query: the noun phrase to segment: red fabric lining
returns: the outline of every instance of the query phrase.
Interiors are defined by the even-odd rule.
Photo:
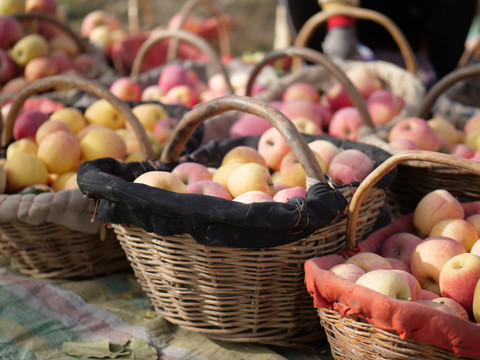
[[[327,22],[327,29],[331,29],[332,28],[342,26],[352,26],[356,25],[356,19],[352,17],[347,16],[337,15],[338,16],[333,16],[328,19]]]

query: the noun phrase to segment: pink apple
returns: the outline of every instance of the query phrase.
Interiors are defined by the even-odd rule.
[[[418,300],[415,302],[422,304],[432,307],[436,309],[445,313],[459,317],[460,317],[460,314],[453,308],[452,307],[442,303],[431,300],[427,300],[421,299],[423,300]]]
[[[406,279],[401,275],[391,270],[383,269],[377,269],[366,272],[365,274],[358,278],[355,284],[369,288],[391,298],[401,300],[411,300],[412,298],[410,287]]]
[[[451,307],[458,313],[459,317],[467,321],[469,321],[469,316],[466,310],[460,303],[453,299],[448,297],[437,297],[431,300]]]
[[[398,149],[405,150],[420,150],[419,146],[412,141],[406,138],[398,138],[393,141],[389,142],[390,145]]]
[[[179,64],[167,64],[163,68],[158,80],[158,85],[161,89],[164,94],[165,94],[172,88],[176,86],[183,85],[190,85],[190,78],[188,72],[185,67]]]
[[[421,289],[421,299],[424,300],[432,300],[436,298],[440,297],[440,295],[436,293],[425,289]]]
[[[166,171],[148,171],[138,176],[133,182],[163,189],[174,192],[182,193],[186,193],[186,187],[182,180],[170,172]]]
[[[428,236],[443,236],[451,238],[457,241],[464,246],[467,252],[469,252],[474,244],[479,238],[479,234],[473,225],[469,222],[463,219],[453,218],[449,219],[445,219],[438,222],[433,226]]]
[[[340,148],[330,141],[321,139],[317,139],[312,141],[308,143],[308,146],[323,159],[327,168],[330,164],[332,159],[341,151]]]
[[[155,125],[153,131],[154,134],[157,139],[160,143],[160,144],[164,144],[172,134],[174,130],[178,123],[177,119],[171,117],[167,117],[167,118],[160,119]]]
[[[350,264],[354,264],[359,266],[366,272],[379,269],[392,270],[393,268],[391,264],[386,259],[379,255],[375,253],[369,252],[365,252],[363,253],[359,253],[352,256],[345,261],[345,263]]]
[[[25,0],[25,12],[41,12],[46,13],[51,15],[55,15],[57,12],[57,0]]]
[[[317,104],[306,99],[299,98],[283,102],[280,109],[279,109],[285,116],[291,120],[298,117],[308,118],[314,121],[321,129],[323,126],[323,118],[324,114],[319,110],[321,109]]]
[[[470,252],[470,253],[480,256],[480,239],[478,239],[474,244],[471,249]]]
[[[473,299],[476,286],[480,278],[480,256],[469,253],[461,253],[451,258],[445,263],[441,269],[439,279],[439,285],[442,297],[448,297],[454,299],[463,306],[471,316],[473,313]]]
[[[48,120],[48,115],[38,110],[32,109],[22,111],[17,117],[15,123],[13,127],[13,136],[16,141],[22,138],[28,138],[35,139],[35,135],[38,129],[42,123]]]
[[[118,78],[111,84],[109,88],[110,92],[116,96],[120,99],[126,101],[138,102],[140,100],[142,93],[142,88],[139,83],[135,81],[131,78],[126,76],[121,76],[123,77]]]
[[[142,92],[141,99],[143,101],[156,101],[160,102],[164,94],[163,93],[161,89],[158,85],[154,84],[155,85],[150,85],[145,88]]]
[[[380,79],[375,73],[372,69],[364,66],[357,66],[347,69],[345,73],[364,99],[367,99],[374,91],[379,90],[383,88],[382,83]]]
[[[383,125],[388,123],[394,119],[401,111],[404,105],[404,101],[402,97],[394,94],[390,91],[385,89],[376,90],[371,93],[366,100],[366,104],[371,117],[374,124],[379,125]]]
[[[349,184],[353,182],[362,182],[368,174],[374,169],[373,161],[365,154],[359,150],[355,149],[348,149],[340,152],[332,159],[328,169],[328,173],[331,177],[336,185],[339,186]]]
[[[232,197],[226,187],[217,182],[210,180],[198,180],[187,185],[187,193],[208,195],[223,198],[227,200],[232,200]]]
[[[417,245],[422,242],[422,238],[421,238],[414,234],[406,232],[400,232],[391,235],[386,238],[382,244],[379,254],[384,257],[390,257],[398,259],[406,264],[409,268],[410,264],[411,256]]]
[[[280,170],[280,165],[282,160],[285,155],[291,151],[290,147],[285,139],[277,129],[273,127],[268,129],[260,136],[257,148],[259,153],[265,160],[268,166],[273,170]]]
[[[352,107],[353,105],[348,94],[345,89],[341,83],[337,81],[328,88],[324,96],[329,105],[333,110],[335,112],[343,108],[348,107]]]
[[[202,180],[211,180],[213,175],[208,168],[208,167],[202,164],[194,162],[185,162],[179,164],[175,166],[171,172],[178,177],[187,185]]]
[[[192,85],[177,85],[170,88],[165,94],[162,99],[162,102],[166,104],[181,105],[191,108],[195,106],[198,102],[198,98],[197,94]]]
[[[464,126],[464,130],[465,134],[467,134],[476,129],[480,129],[480,112],[475,112],[466,122]]]
[[[388,135],[388,140],[390,143],[400,138],[407,138],[413,142],[422,150],[437,151],[440,147],[440,138],[428,124],[426,120],[418,117],[409,117],[402,119],[393,126]]]
[[[229,128],[229,137],[232,138],[255,135],[261,135],[268,129],[273,126],[266,120],[261,117],[249,113],[245,113]]]
[[[365,274],[365,271],[359,266],[354,264],[350,264],[343,263],[336,265],[329,269],[329,273],[330,272],[340,277],[353,283],[355,283],[361,276]]]
[[[262,202],[269,202],[274,201],[272,197],[264,192],[259,190],[253,190],[242,193],[233,198],[233,201],[239,202],[247,204],[249,203]]]
[[[15,63],[8,54],[6,50],[0,48],[0,84],[2,85],[6,83],[10,80],[14,78],[17,72],[17,68]]]
[[[317,123],[310,119],[305,117],[298,117],[296,118],[292,118],[291,120],[294,124],[300,133],[312,135],[319,135],[323,134],[323,130],[322,129]]]
[[[409,272],[410,271],[409,266],[402,261],[396,258],[386,257],[384,258],[388,261],[389,261],[393,268],[394,269],[402,270],[405,271]]]
[[[461,143],[457,143],[450,147],[450,154],[461,157],[469,159],[473,157],[475,154],[475,150],[468,145]]]
[[[329,136],[344,138],[353,141],[357,140],[358,131],[362,124],[362,120],[358,111],[355,107],[347,106],[349,107],[344,107],[336,111],[332,116],[329,127]]]
[[[114,14],[104,10],[94,10],[86,15],[83,19],[81,25],[80,33],[84,38],[88,38],[93,29],[99,26],[106,25],[111,31],[122,28],[122,23],[120,19]]]
[[[62,50],[56,50],[51,53],[50,57],[53,62],[55,65],[58,71],[58,73],[61,73],[65,71],[73,68],[73,66],[71,58]]]
[[[396,269],[394,268],[392,271],[401,275],[407,282],[410,288],[411,293],[412,301],[414,301],[422,299],[422,290],[420,285],[418,281],[408,270]]]
[[[0,93],[6,95],[15,95],[25,87],[28,86],[28,83],[24,76],[19,76],[13,78],[6,82],[2,88],[1,87]]]
[[[96,78],[99,74],[99,66],[97,61],[92,54],[86,53],[78,53],[72,60],[72,64],[74,69],[82,76],[88,79],[92,79]]]
[[[301,197],[305,197],[306,195],[306,189],[300,186],[296,186],[291,188],[290,187],[280,190],[275,193],[273,197],[273,200],[279,202],[286,202],[290,199],[297,196]]]
[[[23,31],[22,26],[18,20],[14,17],[9,15],[0,15],[0,34],[3,34],[0,38],[0,49],[8,49],[23,36]]]
[[[286,102],[287,101],[295,99],[306,99],[314,103],[318,103],[320,99],[319,93],[315,87],[311,84],[306,82],[293,82],[286,87],[282,95],[282,101]]]
[[[417,246],[412,254],[410,265],[411,272],[418,280],[422,288],[440,294],[439,279],[441,270],[445,263],[455,256],[466,252],[465,248],[455,240],[445,237],[437,236],[435,237],[428,237]]]
[[[32,83],[37,80],[48,76],[52,76],[58,73],[58,70],[54,61],[49,57],[36,57],[27,63],[24,69],[24,75],[26,80],[30,83]]]

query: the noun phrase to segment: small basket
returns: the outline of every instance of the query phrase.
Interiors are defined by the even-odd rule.
[[[446,314],[422,304],[393,299],[366,288],[355,285],[329,272],[329,268],[345,261],[345,259],[359,252],[370,252],[379,253],[381,245],[386,238],[395,233],[413,230],[413,212],[374,232],[355,247],[355,218],[366,191],[386,173],[403,161],[429,161],[457,167],[480,174],[480,163],[450,155],[426,151],[406,151],[392,156],[367,176],[354,195],[349,207],[346,249],[334,259],[320,258],[308,260],[305,264],[305,281],[308,291],[312,295],[320,321],[326,332],[334,360],[379,359],[476,359],[480,353],[480,332],[477,325],[450,314]],[[480,202],[463,203],[463,207],[471,213],[478,212],[480,208]]]
[[[0,194],[1,211],[0,232],[0,251],[11,260],[12,265],[19,273],[40,278],[58,278],[91,277],[122,270],[128,269],[129,265],[124,253],[112,230],[106,229],[100,221],[94,220],[95,204],[92,200],[84,197],[78,188],[51,193],[21,195],[17,194]],[[25,100],[36,93],[48,90],[56,86],[77,88],[108,100],[123,114],[132,127],[140,142],[141,149],[149,158],[153,158],[153,150],[145,132],[128,105],[94,82],[76,76],[66,75],[57,75],[38,80],[21,90],[14,100],[5,121],[2,134],[2,147],[5,149],[11,139],[15,120]]]
[[[80,168],[78,181],[81,190],[89,196],[100,198],[98,216],[112,224],[139,282],[149,297],[155,310],[172,323],[215,339],[236,342],[253,342],[286,345],[305,343],[319,338],[318,323],[303,282],[303,262],[316,254],[338,253],[344,246],[345,217],[335,209],[339,205],[331,202],[331,208],[311,191],[317,186],[324,186],[331,192],[324,175],[305,141],[293,124],[276,109],[266,103],[247,97],[230,95],[201,104],[186,114],[165,148],[158,168],[171,170],[177,162],[202,160],[205,166],[218,166],[225,152],[239,144],[258,141],[258,137],[220,140],[199,149],[188,156],[179,159],[181,149],[198,124],[217,114],[232,110],[248,112],[265,118],[280,131],[297,155],[309,178],[321,183],[310,188],[306,201],[314,200],[317,209],[332,211],[333,218],[314,215],[313,208],[276,203],[241,204],[209,196],[193,194],[176,194],[160,189],[146,189],[140,209],[131,203],[140,196],[143,184],[129,184],[135,178],[127,174],[120,180],[121,172],[106,163],[94,162],[86,163]],[[359,234],[371,231],[383,205],[386,191],[378,186],[370,192],[362,210]],[[345,206],[355,191],[356,186],[344,186],[333,192]],[[311,210],[300,217],[312,227],[308,232],[295,224],[299,208]],[[288,210],[289,215],[281,220],[271,214]],[[209,213],[218,209],[221,214],[214,221]],[[320,220],[325,224],[314,226]],[[107,189],[101,184],[109,184]]]

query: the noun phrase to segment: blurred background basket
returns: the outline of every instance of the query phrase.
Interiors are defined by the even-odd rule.
[[[58,278],[89,277],[129,269],[129,264],[121,247],[112,230],[105,227],[103,223],[94,218],[96,203],[90,199],[85,198],[78,188],[37,194],[0,194],[1,213],[0,232],[0,252],[9,258],[13,267],[22,274],[42,278]],[[93,81],[70,75],[57,75],[38,80],[24,88],[14,99],[2,130],[2,147],[6,148],[12,138],[13,126],[25,100],[34,94],[58,87],[74,87],[108,100],[118,110],[122,113],[130,124],[140,142],[140,147],[149,159],[154,155],[151,145],[140,123],[128,105],[114,96],[104,88]]]
[[[452,166],[480,174],[480,163],[450,155],[424,151],[406,151],[392,156],[370,174],[362,183],[354,195],[349,207],[346,249],[336,259],[327,257],[308,260],[305,264],[306,275],[305,280],[307,288],[314,299],[320,321],[326,332],[334,360],[379,359],[470,359],[477,358],[480,351],[478,325],[460,318],[412,301],[391,299],[372,290],[355,285],[327,271],[333,266],[343,262],[349,257],[360,252],[370,252],[379,253],[381,245],[386,238],[394,233],[414,231],[412,222],[413,213],[404,216],[371,234],[358,244],[355,240],[355,218],[366,191],[384,175],[403,161],[424,161],[440,163],[446,166]],[[463,203],[468,214],[478,213],[480,206],[479,202]]]
[[[340,203],[327,205],[313,193],[306,195],[318,209],[333,211],[333,219],[321,217],[325,224],[308,232],[291,226],[297,215],[289,215],[281,229],[267,223],[280,221],[271,214],[276,209],[290,209],[297,212],[291,203],[282,204],[278,203],[238,204],[229,200],[193,194],[177,194],[150,188],[148,198],[154,204],[147,209],[137,209],[132,205],[130,192],[140,194],[142,184],[129,184],[133,179],[132,175],[123,177],[126,181],[108,173],[122,174],[120,170],[108,170],[111,165],[91,162],[82,165],[79,175],[79,185],[82,191],[89,196],[100,198],[99,216],[111,223],[142,287],[150,298],[155,311],[173,323],[215,339],[236,342],[255,342],[289,346],[308,343],[321,337],[317,317],[303,283],[303,262],[316,254],[338,253],[344,246],[345,217],[337,207],[345,206],[357,187],[352,184],[333,191]],[[247,97],[232,95],[209,101],[196,107],[185,115],[171,140],[165,147],[158,169],[172,169],[177,162],[198,161],[207,166],[218,167],[224,154],[233,147],[240,145],[255,146],[259,137],[250,137],[213,141],[187,156],[179,159],[181,149],[196,127],[205,120],[220,113],[232,110],[249,112],[265,118],[280,131],[297,155],[309,178],[319,181],[310,191],[319,186],[330,193],[331,189],[310,150],[294,125],[277,110],[266,103]],[[361,213],[362,219],[358,234],[367,233],[373,228],[385,198],[385,189],[378,187],[370,192]],[[160,224],[161,221],[171,226],[174,221],[179,227],[170,235]],[[311,213],[301,217],[311,225],[320,219]],[[210,211],[222,211],[222,219],[210,219]],[[100,183],[109,183],[115,191],[104,191]],[[377,151],[380,158],[388,155],[376,148],[367,146],[370,151]],[[156,206],[162,206],[157,212],[162,219],[154,220]],[[250,213],[259,211],[259,219],[253,219]],[[150,220],[146,223],[144,212],[148,210]],[[187,213],[181,217],[181,205]],[[99,172],[96,166],[107,170]],[[170,216],[171,220],[162,220],[166,216]],[[198,217],[207,218],[202,223]],[[349,142],[352,148],[356,143]]]

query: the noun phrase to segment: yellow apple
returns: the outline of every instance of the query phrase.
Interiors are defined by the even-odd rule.
[[[255,190],[262,191],[269,195],[272,195],[273,185],[271,176],[268,169],[257,163],[244,163],[233,170],[227,180],[227,187],[233,198],[234,198],[246,192]]]
[[[25,0],[3,0],[1,1],[0,2],[0,14],[3,15],[9,15],[17,12],[21,12],[25,11]]]
[[[7,192],[12,193],[16,192],[24,187],[36,184],[47,184],[48,174],[47,166],[45,164],[36,154],[18,153],[6,161],[4,168],[7,176]]]
[[[86,127],[87,123],[82,112],[78,109],[74,107],[65,107],[55,111],[49,117],[50,120],[55,120],[63,122],[69,125],[73,133],[77,134],[80,130]]]
[[[110,157],[121,160],[125,159],[126,153],[126,145],[124,140],[112,129],[103,127],[99,127],[89,131],[83,136],[79,142],[82,152],[84,160],[89,161],[105,157]]]
[[[25,153],[36,154],[37,152],[37,146],[34,140],[29,138],[24,138],[17,140],[12,143],[7,147],[6,152],[6,159],[8,159],[14,156],[15,154],[20,153]]]
[[[124,141],[126,145],[126,153],[129,154],[136,151],[136,152],[141,151],[141,148],[136,135],[132,130],[127,130],[127,133],[125,134]],[[163,144],[161,144],[152,132],[148,130],[144,130],[152,146],[155,157],[160,157],[161,152],[163,148]]]
[[[59,174],[77,169],[80,164],[82,154],[80,146],[74,134],[73,133],[61,130],[58,130],[46,135],[38,146],[37,156],[45,163],[49,172],[50,172]]]
[[[15,63],[24,68],[32,59],[39,57],[49,57],[49,45],[46,39],[41,34],[33,33],[26,35],[16,42],[12,49],[11,48],[10,54]]]
[[[132,111],[136,116],[139,121],[145,129],[153,132],[156,124],[158,121],[169,116],[168,113],[163,105],[154,103],[143,103],[145,104],[140,104],[133,107]],[[127,123],[125,127],[128,129],[131,129],[131,125]]]
[[[436,134],[442,137],[446,140],[447,144],[451,146],[459,142],[458,132],[454,125],[449,121],[442,117],[438,116],[432,118],[427,121],[428,125],[434,130]]]
[[[61,130],[73,134],[72,130],[71,129],[68,124],[65,123],[60,121],[50,119],[42,123],[37,130],[35,134],[35,141],[38,146],[46,136],[56,131]]]
[[[135,179],[133,183],[139,183],[148,185],[154,187],[160,188],[174,192],[183,193],[187,193],[186,186],[182,180],[173,174],[169,172],[165,171],[150,171],[142,174]]]
[[[251,147],[247,146],[236,146],[226,153],[223,158],[221,165],[225,165],[231,163],[238,163],[242,164],[249,163],[255,163],[259,164],[268,169],[268,165],[266,161],[260,153],[255,149]]]
[[[282,182],[286,185],[290,187],[301,186],[306,188],[306,175],[305,171],[303,167],[299,162],[294,152],[290,150],[283,158],[280,165],[280,170]],[[314,152],[314,154],[323,171],[327,173],[327,169],[325,163],[321,157],[321,156]]]
[[[451,238],[457,241],[463,245],[468,252],[470,251],[474,243],[479,239],[479,235],[474,226],[469,222],[463,219],[446,219],[436,223],[432,228],[430,232],[429,236],[443,236]]]
[[[227,188],[228,177],[229,177],[232,171],[236,168],[242,164],[238,163],[229,163],[231,164],[226,164],[219,167],[215,172],[212,177],[212,180],[219,183],[225,187]]]
[[[75,171],[69,171],[62,174],[59,174],[53,182],[51,188],[56,192],[66,189],[66,185],[69,180],[72,176],[76,176],[77,172]]]
[[[139,151],[131,151],[126,157],[124,161],[127,162],[138,162],[145,161],[147,160],[146,156],[143,152]]]
[[[480,128],[476,128],[465,134],[464,141],[465,144],[476,150],[480,148]]]
[[[98,99],[88,106],[85,111],[84,116],[86,120],[89,124],[96,124],[103,125],[111,129],[115,130],[121,128],[125,126],[125,118],[110,102],[105,99]]]

